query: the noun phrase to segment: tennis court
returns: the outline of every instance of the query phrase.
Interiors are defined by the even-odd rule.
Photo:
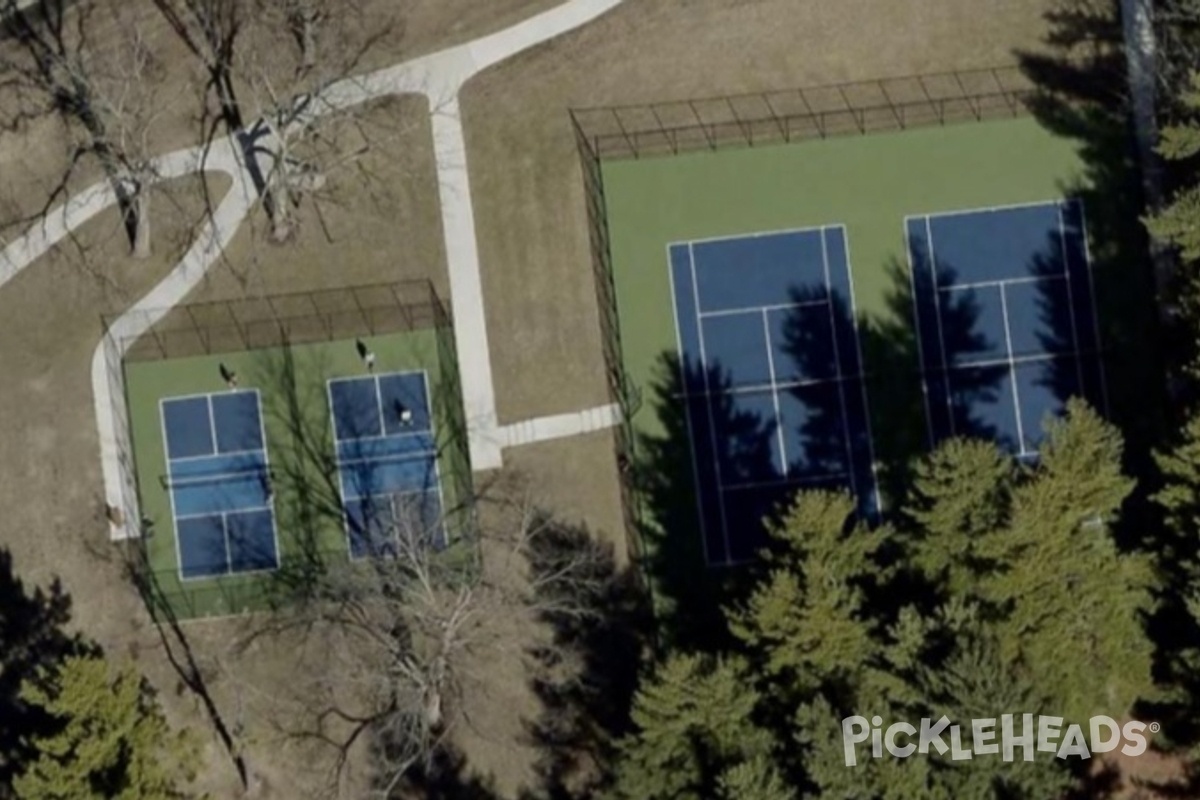
[[[160,406],[168,472],[162,480],[169,493],[177,540],[178,568],[182,579],[208,578],[221,575],[272,570],[278,567],[278,550],[269,465],[265,446],[259,393],[251,390],[168,398],[162,400]]]
[[[1067,399],[1079,395],[1101,410],[1108,408],[1090,263],[1085,234],[1084,208],[1080,200],[1066,200],[907,217],[905,221],[913,287],[914,309],[925,389],[925,412],[932,445],[956,434],[993,438],[1022,459],[1036,458],[1046,416],[1060,414]]]
[[[671,244],[668,249],[683,397],[691,443],[696,493],[708,564],[731,564],[749,560],[765,542],[764,516],[799,487],[849,488],[866,514],[875,512],[878,504],[846,236],[841,225]]]
[[[426,372],[417,371],[330,380],[327,385],[336,438],[338,471],[351,557],[360,558],[394,552],[400,535],[439,547],[444,546],[443,502]]]

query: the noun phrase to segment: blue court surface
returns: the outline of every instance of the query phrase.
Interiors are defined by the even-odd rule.
[[[925,389],[926,415],[932,444],[954,435],[992,438],[1020,458],[1036,458],[1046,416],[1060,414],[1067,399],[1080,395],[1101,411],[1107,407],[1091,272],[1085,235],[1084,208],[1078,199],[913,217],[905,221],[913,285],[914,310]]]
[[[180,573],[184,580],[275,569],[279,565],[269,466],[265,449],[259,394],[255,391],[232,392],[164,399],[160,401],[168,468],[165,478],[173,510]]]
[[[393,553],[398,544],[426,543],[440,548],[444,543],[441,490],[427,382],[425,372],[410,372],[331,380],[328,385],[337,449],[337,460],[351,556],[355,558]]]
[[[853,301],[848,248],[844,228],[837,226],[672,244],[669,251],[684,401],[690,434],[696,492],[707,562],[715,565],[748,561],[767,542],[762,518],[801,487],[849,488],[865,513],[874,513],[878,506],[865,391]]]

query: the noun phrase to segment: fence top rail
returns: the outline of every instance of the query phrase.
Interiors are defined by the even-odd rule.
[[[444,331],[451,328],[451,316],[429,280],[404,281],[349,285],[344,287],[250,295],[225,299],[195,301],[158,309],[141,309],[101,317],[106,339],[118,347],[122,360],[138,361],[251,350],[287,344],[299,344],[425,329]],[[145,319],[144,331],[116,338],[112,324],[117,318],[131,315]]]
[[[131,312],[160,318],[162,310],[193,315],[210,311],[225,311],[237,318],[236,309],[265,309],[271,311],[268,319],[303,319],[322,313],[330,313],[338,310],[322,303],[337,299],[348,300],[355,303],[346,310],[359,308],[380,309],[414,306],[433,306],[441,317],[446,310],[432,283],[424,279],[357,284],[340,287],[306,290],[294,290],[179,303],[165,308],[141,309]],[[109,330],[113,322],[131,311],[102,315],[104,329]],[[306,305],[302,308],[297,304],[303,300]]]
[[[998,90],[993,94],[1016,93],[1033,89],[1035,85],[1017,64],[981,68],[894,76],[871,79],[820,84],[689,98],[662,99],[636,103],[625,103],[597,106],[581,106],[570,108],[571,113],[576,116],[667,107],[690,104],[737,102],[754,98],[827,92],[835,92],[872,87],[920,84],[925,82],[969,80],[984,77],[995,77]],[[1014,87],[1002,81],[1001,77],[1014,79],[1019,85]],[[978,96],[963,87],[963,97]]]

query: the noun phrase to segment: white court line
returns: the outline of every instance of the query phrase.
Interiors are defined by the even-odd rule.
[[[277,570],[280,566],[281,554],[279,543],[278,526],[274,507],[275,497],[275,488],[273,480],[267,438],[265,432],[265,425],[260,393],[255,389],[256,412],[259,418],[260,428],[260,439],[264,459],[267,496],[274,546],[274,567],[268,570],[258,570],[264,572]],[[230,568],[232,573],[232,559],[230,559]],[[237,574],[245,574],[241,572]]]
[[[830,335],[832,340],[835,369],[835,378],[837,382],[839,402],[841,406],[842,420],[842,436],[848,465],[851,469],[849,479],[851,493],[858,499],[859,494],[853,468],[854,462],[853,445],[850,438],[849,417],[841,368],[841,359],[837,331],[837,322],[834,308],[831,276],[829,267],[827,242],[824,230],[821,235],[821,247],[823,266],[823,273],[830,299],[828,306],[828,316],[830,324]]]
[[[181,538],[179,530],[177,512],[174,501],[173,490],[168,486],[167,491],[171,513],[171,524],[173,536],[175,541],[177,573],[183,580]],[[166,472],[169,478],[171,461],[167,436],[164,410],[166,399],[160,398],[159,402],[160,418],[160,426],[162,433],[162,443],[165,460]]]
[[[1067,248],[1065,226],[1062,207],[1060,205],[1058,212],[1060,248],[1067,289],[1067,297],[1072,344],[1075,354],[1081,354],[1081,349],[1079,345],[1078,329],[1074,307],[1074,295],[1070,273],[1070,261]],[[1076,371],[1080,393],[1084,388],[1082,355],[1076,355]]]
[[[718,445],[715,427],[715,415],[710,401],[706,404],[710,425],[710,437],[713,450],[712,458],[716,479],[721,528],[725,550],[726,561],[731,553],[729,542],[728,525],[723,495],[720,490],[724,482],[722,478],[720,466],[721,452]],[[706,393],[711,396],[708,367],[703,328],[697,319],[697,330],[700,348],[702,374]],[[700,308],[698,292],[698,282],[694,257],[694,247],[689,243],[688,250],[693,296],[697,313]]]
[[[221,452],[205,455],[170,458],[170,463],[191,462],[224,458],[233,458],[239,456],[248,455],[260,452],[266,448],[255,448],[255,449]]]
[[[943,369],[949,368],[949,361],[946,350],[946,343],[942,318],[940,296],[935,292],[933,300],[934,304],[939,343],[942,357],[941,361]],[[925,223],[930,276],[933,286],[937,288],[937,271],[935,251],[931,227],[930,216],[925,216]],[[951,436],[956,435],[956,430],[952,391],[947,383],[945,387],[945,398],[949,417],[948,420]]]
[[[1018,365],[1051,361],[1073,357],[1071,353],[1061,353],[1059,354],[1043,354],[1023,356],[1014,355],[1008,358],[996,359],[990,359],[979,361],[955,364],[945,372],[975,368],[987,368],[999,366]]]
[[[738,241],[744,239],[754,239],[817,232],[823,231],[828,225],[802,227],[760,231],[744,233],[669,242],[667,247],[676,246],[686,246],[690,248],[694,245],[701,244]]]
[[[1006,294],[1002,286],[1000,292],[1007,350],[1008,354],[1009,371],[1014,405],[1013,411],[1017,426],[1019,449],[1019,453],[1024,454],[1026,451],[1019,393],[1017,386],[1016,364],[1013,359],[1014,355],[1012,345],[1010,326],[1007,307]]]
[[[940,211],[907,215],[904,219],[906,223],[911,219],[930,218],[947,218],[1016,210],[1045,206],[1060,205],[1065,202],[1070,202],[1071,198],[1065,198],[1061,198],[988,206],[984,206],[966,209],[960,209],[949,211]]]
[[[822,378],[772,383],[733,387],[713,392],[705,391],[689,393],[683,392],[671,394],[676,399],[697,398],[720,398],[732,395],[760,394],[779,389],[800,389],[818,386],[837,384],[859,380],[859,376],[849,376],[838,378]]]
[[[1099,313],[1095,288],[1093,267],[1086,221],[1086,207],[1082,200],[1072,199],[1078,206],[1080,217],[1081,235],[1084,245],[1084,253],[1086,261],[1086,268],[1091,296],[1092,316],[1097,362],[1100,372],[1101,390],[1101,402],[1104,406],[1103,411],[1107,417],[1109,409],[1109,398],[1107,386],[1107,372],[1103,355],[1103,347],[1099,322]]]
[[[994,288],[1003,286],[1036,283],[1040,283],[1046,281],[1067,280],[1067,275],[1055,275],[1033,276],[964,283],[960,283],[938,286],[938,291],[948,292],[958,290],[982,288]]]
[[[679,365],[680,388],[683,401],[689,437],[689,454],[695,483],[697,507],[705,564],[714,564],[708,552],[708,539],[701,490],[700,470],[696,460],[695,429],[692,418],[691,407],[687,393],[686,357],[684,352],[680,327],[677,288],[675,284],[674,263],[671,257],[671,245],[667,246],[667,260],[672,299],[672,313],[674,321]],[[698,317],[699,311],[697,307],[696,312],[698,328],[700,324]]]
[[[909,221],[906,217],[903,225],[906,259],[909,267],[910,287],[913,306],[914,331],[917,348],[921,378],[921,385],[927,428],[928,445],[931,450],[936,443],[932,415],[931,401],[928,380],[926,376],[927,370],[922,331],[920,307],[921,301],[917,291],[915,268],[913,257],[912,244],[909,234]],[[934,303],[938,302],[935,296]]]
[[[217,511],[183,515],[177,518],[182,521],[205,518],[218,515],[228,514],[255,513],[272,510],[271,505],[263,506],[247,507],[224,511]]]
[[[387,434],[387,429],[386,420],[384,414],[381,386],[378,376],[372,376],[373,385],[377,402],[378,415],[380,424],[380,429],[382,434]]]
[[[775,415],[776,431],[783,474],[787,474],[789,465],[783,430],[783,420],[779,401],[778,388],[773,388],[771,392]],[[777,387],[770,331],[768,312],[764,309],[762,313],[762,318],[765,344],[767,351],[770,380],[772,387]]]
[[[883,502],[879,487],[878,471],[873,442],[873,429],[866,380],[866,363],[864,359],[859,332],[858,318],[855,295],[849,237],[844,226],[838,226],[842,235],[845,252],[845,265],[850,295],[850,311],[856,350],[859,361],[860,387],[862,398],[866,429],[868,454],[872,478],[876,512],[881,513],[883,509]]]
[[[805,301],[797,303],[772,304],[760,306],[722,310],[698,312],[698,316],[702,319],[714,317],[741,315],[782,310],[789,310],[799,308],[825,305],[829,300],[821,300]]]
[[[212,445],[212,454],[219,455],[218,451],[215,421],[215,414],[212,401],[211,393],[207,398],[207,406],[210,425],[210,438]]]

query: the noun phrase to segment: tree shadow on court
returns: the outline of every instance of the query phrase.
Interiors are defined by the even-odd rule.
[[[862,501],[877,481],[884,516],[905,490],[911,463],[930,448],[908,271],[896,261],[885,266],[890,284],[884,314],[856,320],[848,298],[836,297],[825,304],[826,290],[796,287],[789,298],[794,305],[781,322],[782,338],[777,350],[789,363],[775,363],[781,411],[766,413],[767,401],[744,402],[722,364],[708,364],[707,373],[694,363],[683,364],[673,352],[660,355],[647,410],[654,409],[657,433],[641,432],[635,476],[643,502],[644,568],[654,589],[655,609],[667,645],[709,650],[732,645],[722,609],[734,608],[756,578],[757,553],[771,546],[766,525],[797,492],[807,488],[857,488]],[[711,492],[716,480],[702,472],[719,466],[724,486],[735,482],[758,487],[750,503],[725,505],[730,537],[741,541],[735,566],[712,566],[712,519],[702,519],[700,493]],[[948,358],[967,358],[987,345],[978,329],[979,307],[965,296],[945,305],[942,319]],[[994,436],[986,421],[970,417],[971,405],[981,397],[996,395],[999,376],[986,372],[959,381],[959,434]],[[708,386],[713,402],[686,403],[685,387]],[[837,346],[855,348],[853,355],[836,349],[829,331],[838,330]],[[778,455],[781,449],[789,454],[783,474]],[[696,411],[713,415],[696,426]],[[873,518],[871,503],[860,503]],[[715,442],[702,440],[715,430]],[[702,441],[692,442],[693,427]]]
[[[684,386],[710,386],[726,392],[731,386],[728,375],[718,367],[705,371],[693,363],[683,363],[675,353],[663,353],[658,360],[645,411],[654,413],[656,433],[641,432],[637,444],[637,462],[633,467],[635,485],[642,501],[641,537],[644,547],[642,570],[649,578],[660,635],[666,648],[717,650],[732,644],[722,608],[748,591],[750,578],[746,570],[721,565],[723,552],[715,559],[706,553],[705,534],[697,483],[700,470],[712,470],[717,462],[735,467],[744,476],[773,476],[772,441],[775,435],[772,425],[760,415],[736,408],[726,393],[707,405],[713,418],[704,420],[704,431],[722,431],[715,444],[702,441],[694,453]],[[753,529],[732,531],[735,535],[765,536]],[[724,547],[719,531],[711,533],[713,543]],[[750,520],[751,527],[760,525],[758,520]],[[703,483],[711,491],[711,479]]]
[[[71,616],[71,600],[56,579],[46,588],[27,588],[14,571],[12,555],[6,550],[0,549],[0,796],[4,796],[13,778],[37,755],[30,743],[31,738],[55,732],[58,726],[41,708],[30,706],[20,698],[21,685],[28,680],[36,680],[41,669],[53,669],[71,655],[100,652],[98,647],[67,631]]]
[[[1091,301],[1091,285],[1077,285],[1078,273],[1069,274],[1059,238],[1051,234],[1046,248],[1034,258],[1030,271],[1032,276],[1038,278],[1036,304],[1038,315],[1037,339],[1042,353],[1057,356],[1036,364],[1038,374],[1035,385],[1048,391],[1063,407],[1071,398],[1081,398],[1104,415],[1109,414],[1102,355],[1095,343],[1095,308]],[[1082,230],[1067,230],[1068,237],[1082,236]]]
[[[974,361],[993,347],[987,332],[980,330],[980,305],[970,293],[962,293],[941,306],[940,339],[931,343],[919,340],[910,269],[895,258],[882,265],[887,284],[882,312],[858,318],[874,446],[878,468],[877,475],[885,512],[896,507],[907,492],[916,460],[947,434],[948,419],[953,418],[956,434],[995,440],[998,433],[993,425],[977,413],[979,405],[994,403],[1004,371],[981,369],[956,373],[951,406],[946,407],[946,393],[935,385],[931,393],[922,373],[923,347],[945,347],[945,362]],[[951,265],[938,264],[938,271],[952,282],[956,272]],[[931,284],[916,282],[917,291],[934,292]],[[936,380],[945,381],[945,374],[935,374]],[[936,412],[939,422],[931,424],[931,418]],[[933,403],[942,403],[942,408],[930,408]]]
[[[1140,219],[1145,212],[1145,201],[1134,141],[1119,9],[1115,3],[1099,3],[1088,0],[1068,0],[1046,15],[1049,28],[1043,52],[1017,52],[1023,70],[1037,87],[1028,107],[1047,130],[1076,144],[1083,166],[1082,173],[1061,183],[1062,195],[1083,200],[1090,257],[1096,290],[1096,302],[1112,421],[1122,430],[1126,443],[1126,470],[1145,479],[1153,474],[1150,451],[1162,443],[1171,426],[1167,393],[1168,366],[1185,364],[1190,345],[1161,327],[1155,303],[1154,269],[1149,256],[1149,239]],[[1135,495],[1135,506],[1145,500]]]

